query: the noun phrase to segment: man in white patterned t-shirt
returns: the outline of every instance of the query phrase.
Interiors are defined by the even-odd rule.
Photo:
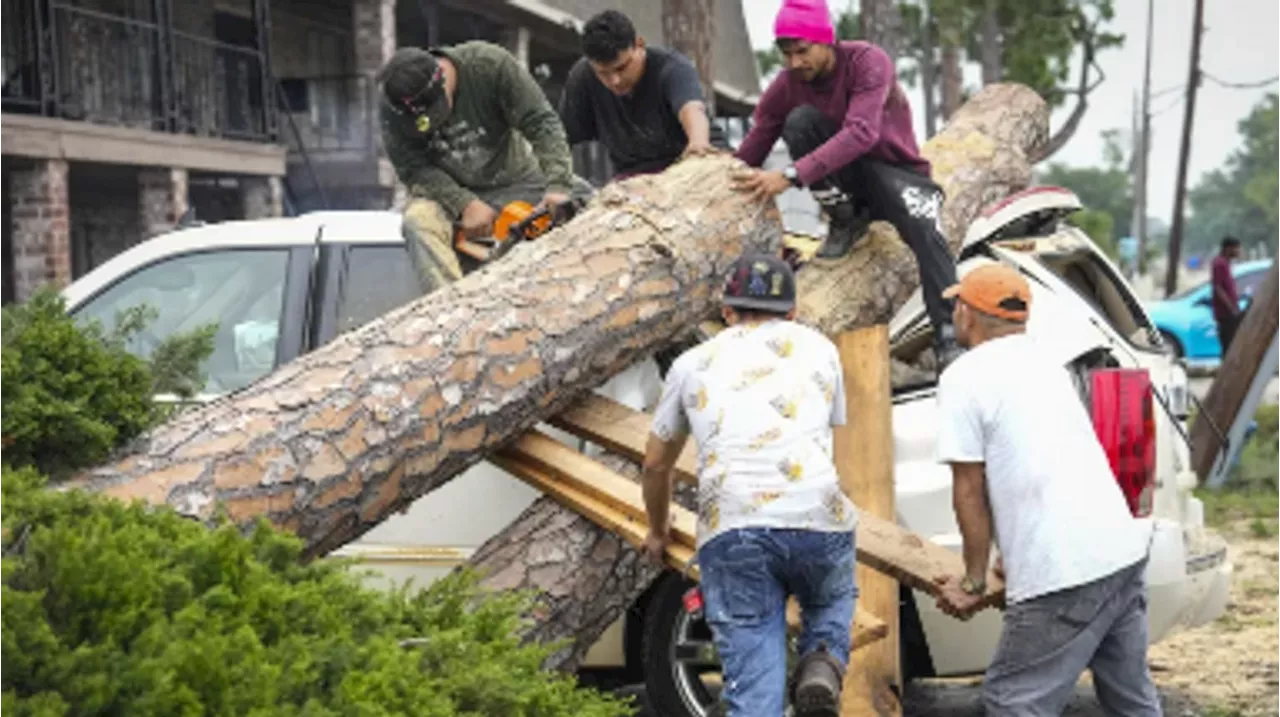
[[[729,327],[713,339],[680,355],[670,370],[652,426],[642,479],[650,529],[645,549],[650,558],[659,562],[667,545],[673,466],[691,432],[698,446],[698,555],[706,612],[723,665],[727,715],[781,716],[784,708],[786,678],[785,601],[794,594],[805,615],[792,697],[799,715],[835,715],[850,648],[850,628],[856,595],[854,580],[854,535],[857,511],[842,491],[832,457],[832,426],[845,424],[845,401],[841,367],[835,346],[823,335],[791,320],[795,312],[795,278],[786,262],[769,255],[747,255],[737,261],[727,277],[722,312]]]

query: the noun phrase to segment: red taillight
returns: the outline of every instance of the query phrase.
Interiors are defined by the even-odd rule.
[[[1151,514],[1155,487],[1155,429],[1152,387],[1148,372],[1144,369],[1099,369],[1091,372],[1091,412],[1095,431],[1134,517],[1145,517]]]

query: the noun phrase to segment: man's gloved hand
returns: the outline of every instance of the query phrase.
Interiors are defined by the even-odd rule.
[[[459,223],[465,235],[469,238],[482,238],[492,236],[494,222],[497,218],[497,212],[486,203],[478,199],[474,199],[464,207]]]
[[[569,202],[571,198],[569,194],[553,191],[547,191],[536,209],[547,208],[554,208]]]

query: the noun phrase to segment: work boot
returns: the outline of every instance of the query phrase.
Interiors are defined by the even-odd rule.
[[[837,259],[847,256],[857,242],[866,234],[870,221],[866,213],[858,213],[852,203],[846,199],[822,207],[829,217],[827,237],[814,255],[819,259]]]
[[[840,662],[826,651],[825,647],[820,647],[801,659],[794,673],[792,700],[795,711],[795,717],[839,717],[839,705],[844,669]]]

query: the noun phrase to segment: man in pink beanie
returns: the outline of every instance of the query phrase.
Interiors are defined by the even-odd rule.
[[[825,0],[785,0],[775,20],[776,45],[785,57],[785,66],[758,101],[751,129],[734,155],[752,167],[760,167],[779,137],[786,143],[794,163],[780,171],[753,170],[738,177],[738,187],[766,202],[791,187],[809,188],[829,218],[828,236],[816,256],[823,260],[846,256],[871,220],[891,222],[914,253],[919,267],[923,297],[935,336],[935,352],[940,370],[959,354],[951,321],[952,305],[941,293],[956,281],[955,263],[940,227],[943,193],[930,177],[930,164],[918,152],[908,100],[899,85],[893,61],[881,47],[862,41],[837,41]]]

